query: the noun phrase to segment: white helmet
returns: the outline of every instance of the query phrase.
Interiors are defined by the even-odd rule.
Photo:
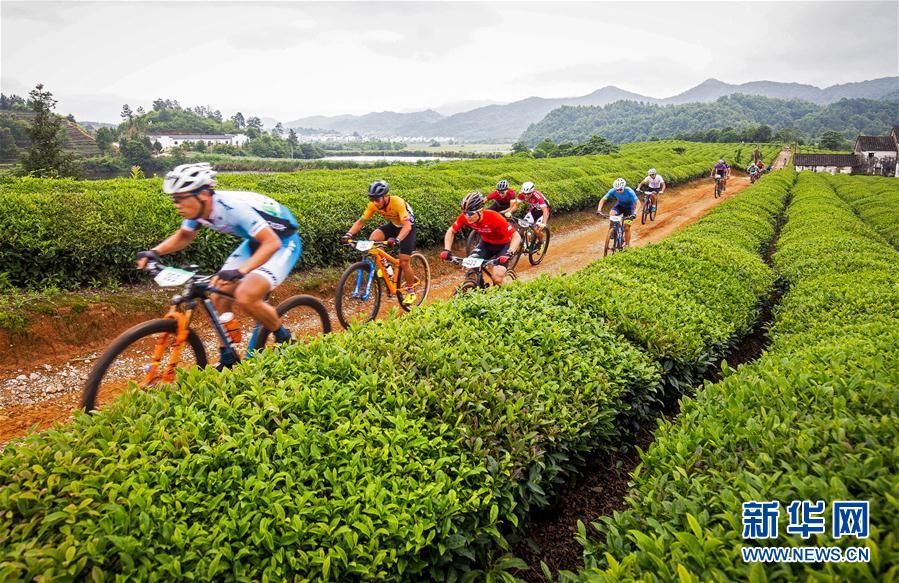
[[[179,193],[192,192],[204,187],[213,188],[216,186],[216,171],[214,171],[209,163],[190,163],[179,165],[166,175],[163,185],[163,192],[170,195]]]
[[[657,175],[656,174],[657,172],[655,168],[651,168],[648,170],[648,174],[651,176]]]
[[[622,178],[617,178],[613,183],[613,188],[617,190],[617,189],[621,189],[625,188],[626,184],[626,181]]]
[[[533,182],[527,181],[529,182],[524,182],[521,187],[520,193],[523,194],[529,194],[533,192],[535,188],[535,186]]]

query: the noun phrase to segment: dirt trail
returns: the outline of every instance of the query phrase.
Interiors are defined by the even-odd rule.
[[[30,362],[28,366],[0,369],[0,445],[23,435],[33,426],[42,431],[56,422],[67,422],[78,403],[83,383],[100,349],[134,322],[107,322],[110,338],[82,347],[69,348],[69,354],[57,354]],[[544,264],[532,268],[523,257],[516,270],[521,280],[531,280],[542,274],[571,273],[602,257],[602,246],[609,222],[597,219],[591,210],[556,218],[550,223],[555,229]],[[698,219],[713,207],[749,186],[748,177],[739,175],[732,178],[724,195],[718,199],[713,198],[714,181],[707,178],[669,189],[659,199],[657,221],[644,225],[639,224],[639,219],[633,224],[632,245],[640,246],[658,241]],[[429,301],[449,298],[463,276],[459,270],[440,261],[432,251],[427,253],[433,276]],[[313,294],[326,299],[325,304],[332,316],[332,324],[339,330],[339,325],[333,315],[333,281],[330,286],[319,286]],[[285,285],[289,293],[303,293],[304,290]],[[385,302],[387,308],[395,305],[392,299]],[[160,317],[161,311],[148,316]],[[382,305],[382,315],[389,311]]]

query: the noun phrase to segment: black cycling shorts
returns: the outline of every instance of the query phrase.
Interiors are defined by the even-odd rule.
[[[505,254],[507,256],[510,247],[510,243],[500,244],[492,244],[481,241],[471,254],[472,257],[478,257],[487,260],[493,259]]]
[[[399,244],[400,253],[410,255],[415,252],[416,232],[416,227],[414,223],[411,229],[407,236]],[[393,237],[396,238],[399,234],[402,228],[391,223],[386,223],[377,229],[383,233],[386,239]]]

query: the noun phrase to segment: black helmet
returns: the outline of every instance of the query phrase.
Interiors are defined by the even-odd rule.
[[[466,194],[461,203],[461,208],[464,213],[474,213],[483,209],[484,205],[484,197],[480,192],[476,191]]]
[[[498,182],[496,186],[496,189],[501,192],[506,190],[510,187],[509,186],[508,180],[503,179]]]
[[[389,191],[389,187],[388,183],[384,180],[377,180],[372,182],[368,190],[368,195],[370,199],[380,198],[386,195]]]

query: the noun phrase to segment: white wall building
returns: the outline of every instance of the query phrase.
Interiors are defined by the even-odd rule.
[[[193,143],[204,142],[208,146],[224,144],[241,147],[250,139],[244,134],[151,134],[147,136],[151,143],[159,142],[164,152],[181,145],[185,143]]]
[[[793,155],[793,163],[796,170],[801,171],[805,170],[833,174],[841,173],[844,174],[851,174],[854,167],[859,167],[861,162],[858,156],[854,154],[802,154],[798,153]]]

